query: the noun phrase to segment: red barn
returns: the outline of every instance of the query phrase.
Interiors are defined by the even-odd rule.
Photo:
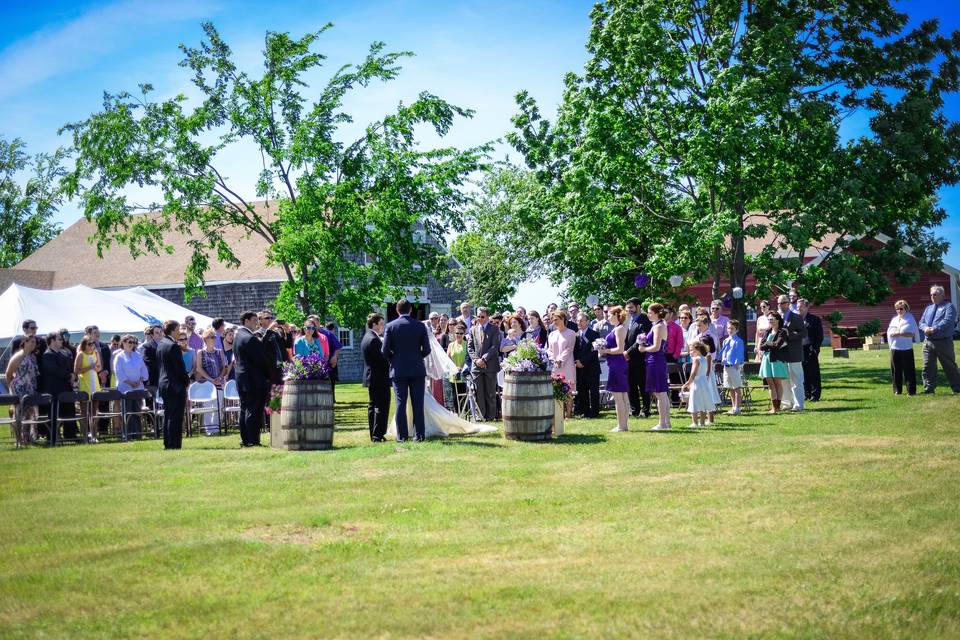
[[[930,303],[929,290],[932,285],[943,285],[948,299],[957,307],[960,300],[960,269],[945,264],[941,271],[922,273],[915,283],[908,286],[900,285],[891,277],[889,281],[893,293],[878,305],[864,305],[840,297],[831,299],[820,305],[813,307],[812,312],[823,319],[825,332],[829,340],[830,325],[826,318],[834,311],[839,311],[844,315],[840,325],[846,327],[855,327],[870,320],[877,319],[881,321],[881,332],[885,331],[887,324],[894,314],[893,306],[895,301],[903,299],[909,303],[912,312],[918,321],[925,306]],[[683,294],[691,296],[707,307],[711,299],[712,282],[704,282],[684,289]],[[803,264],[815,264],[822,260],[825,252],[816,247],[810,247],[803,256]],[[746,253],[757,252],[771,242],[773,238],[751,239],[747,238],[745,244]],[[868,245],[880,246],[890,239],[885,235],[861,240]],[[745,297],[750,300],[756,284],[752,276],[748,274],[745,289]],[[752,309],[748,311],[748,336],[752,338],[755,332],[754,325],[755,313]],[[726,292],[731,289],[728,280],[721,280],[721,291]],[[832,246],[832,239],[826,238],[824,244]],[[784,252],[782,257],[796,257],[789,255]]]

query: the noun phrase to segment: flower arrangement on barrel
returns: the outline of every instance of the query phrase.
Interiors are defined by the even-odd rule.
[[[294,355],[291,360],[283,365],[283,381],[302,380],[320,381],[329,379],[331,371],[329,365],[320,353],[312,353],[308,355]],[[283,385],[272,385],[267,406],[268,415],[281,412]]]
[[[510,353],[500,366],[506,372],[542,372],[549,371],[553,366],[548,351],[540,347],[531,340],[527,339],[520,342],[515,350]]]

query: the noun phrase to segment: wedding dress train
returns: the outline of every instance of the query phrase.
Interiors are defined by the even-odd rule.
[[[424,359],[427,375],[424,396],[424,429],[426,438],[446,437],[450,435],[461,435],[496,432],[497,428],[490,425],[473,423],[462,419],[438,402],[432,395],[430,380],[441,380],[457,373],[458,368],[442,349],[431,331],[427,331],[430,337],[431,353]],[[409,431],[413,434],[412,404],[408,401],[406,408]],[[394,415],[390,422],[387,433],[396,437],[396,420]]]

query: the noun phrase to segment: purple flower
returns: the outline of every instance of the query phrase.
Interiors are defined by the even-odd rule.
[[[643,288],[649,284],[650,280],[650,276],[645,273],[641,273],[636,276],[634,281],[636,288]]]

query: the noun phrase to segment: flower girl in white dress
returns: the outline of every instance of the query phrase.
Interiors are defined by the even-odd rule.
[[[710,388],[708,365],[706,356],[708,351],[707,346],[701,342],[695,341],[690,344],[690,353],[692,357],[692,366],[689,378],[681,389],[689,391],[688,409],[693,421],[690,426],[696,428],[706,426],[707,415],[716,408]]]

